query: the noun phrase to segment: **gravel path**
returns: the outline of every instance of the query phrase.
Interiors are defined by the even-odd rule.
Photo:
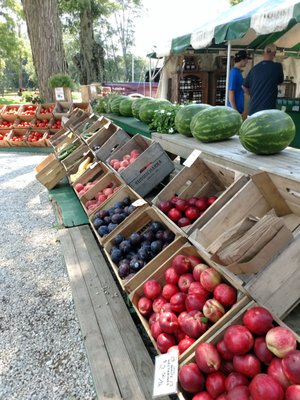
[[[1,225],[0,246],[0,399],[11,400],[89,400],[96,399],[95,392],[71,293],[68,277],[60,245],[57,239],[56,220],[48,196],[47,190],[35,179],[34,169],[46,156],[26,153],[0,153],[0,196],[1,202],[0,221]]]

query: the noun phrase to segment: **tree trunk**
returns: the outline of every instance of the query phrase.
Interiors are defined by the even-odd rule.
[[[90,1],[87,1],[85,7],[80,14],[80,53],[75,56],[74,61],[79,71],[80,84],[85,85],[98,82],[102,82],[103,78],[104,64],[104,50],[102,46],[95,41],[93,29],[93,18],[91,10],[91,5]]]
[[[54,96],[53,89],[48,88],[48,80],[50,76],[59,73],[67,73],[67,65],[63,45],[61,24],[58,12],[57,0],[22,0],[23,8],[27,25],[28,34],[30,41],[33,61],[39,84],[40,97],[46,102],[54,102]]]

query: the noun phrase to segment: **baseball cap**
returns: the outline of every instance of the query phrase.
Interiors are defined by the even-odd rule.
[[[247,59],[252,59],[252,57],[246,52],[248,51],[242,50],[241,50],[237,52],[235,56],[236,59],[240,61],[240,60]]]
[[[267,45],[266,46],[264,49],[264,53],[275,53],[277,48],[276,49],[276,45],[272,43],[271,43]]]

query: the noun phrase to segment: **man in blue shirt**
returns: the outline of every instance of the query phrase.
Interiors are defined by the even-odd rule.
[[[276,54],[276,46],[273,44],[268,44],[264,50],[264,59],[250,70],[243,84],[243,87],[246,93],[250,96],[249,111],[249,116],[261,110],[274,109],[276,108],[276,101],[278,93],[278,85],[283,82],[284,78],[282,65],[273,61]]]
[[[234,65],[230,72],[229,79],[228,94],[229,106],[236,110],[240,113],[244,113],[244,91],[242,86],[244,79],[241,70],[247,65],[248,59],[252,59],[250,58],[245,50],[241,50],[237,52],[234,58]]]

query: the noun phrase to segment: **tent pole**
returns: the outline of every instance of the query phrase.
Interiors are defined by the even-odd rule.
[[[229,76],[230,70],[231,52],[231,43],[229,40],[227,44],[228,45],[227,50],[227,60],[226,77],[226,83],[225,100],[225,106],[228,106],[228,94]]]
[[[152,97],[152,72],[151,61],[151,57],[149,57],[149,96]]]

